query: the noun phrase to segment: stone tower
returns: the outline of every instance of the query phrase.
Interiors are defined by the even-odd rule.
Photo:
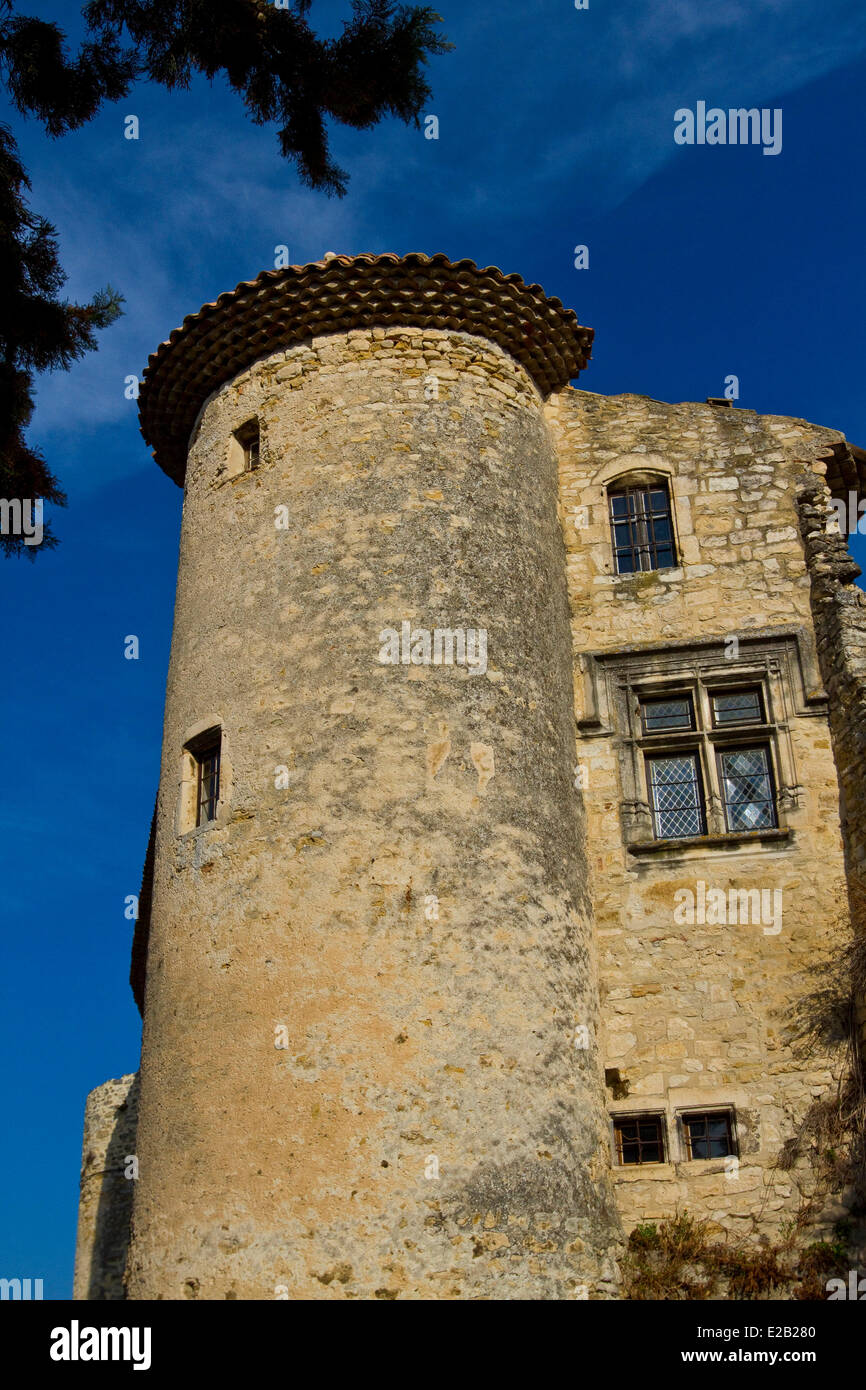
[[[603,1298],[614,1288],[618,1228],[610,1180],[581,800],[573,779],[575,723],[571,637],[556,461],[542,406],[584,366],[592,334],[536,285],[445,256],[357,256],[264,274],[190,316],[150,360],[141,395],[142,427],[158,462],[186,491],[148,905],[136,952],[146,971],[136,1193],[126,1284],[130,1298]]]
[[[132,983],[145,1020],[141,1072],[96,1088],[86,1110],[75,1290],[87,1298],[601,1298],[616,1296],[620,1229],[688,1213],[718,1234],[772,1241],[795,1226],[811,1241],[849,1239],[851,1265],[866,1258],[865,1200],[850,1129],[818,1144],[831,1115],[855,1114],[866,1026],[866,598],[845,541],[866,506],[866,454],[833,429],[710,401],[670,404],[635,395],[600,396],[568,385],[586,363],[592,334],[537,286],[466,261],[386,255],[343,257],[263,275],[189,317],[151,359],[140,398],[144,436],[186,494],[161,772],[133,949]]]

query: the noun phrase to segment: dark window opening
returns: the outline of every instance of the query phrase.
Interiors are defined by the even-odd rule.
[[[683,1116],[682,1121],[688,1159],[722,1158],[735,1154],[730,1111],[697,1113]]]
[[[196,804],[195,825],[198,827],[215,821],[219,799],[221,743],[221,730],[213,729],[201,735],[187,745],[187,751],[194,760],[196,772]]]
[[[657,757],[647,759],[649,778],[651,804],[656,839],[686,838],[705,834],[703,799],[697,753],[689,753],[675,756]]]
[[[609,493],[611,531],[617,573],[624,574],[676,567],[676,562],[670,501],[667,486],[661,485],[623,488]]]
[[[258,420],[252,419],[235,431],[235,437],[243,452],[244,470],[250,471],[258,467],[260,459],[260,428]]]
[[[641,1115],[633,1118],[620,1118],[614,1120],[614,1127],[617,1161],[620,1165],[629,1165],[665,1162],[664,1124],[662,1115]]]
[[[725,750],[719,752],[720,779],[727,826],[729,831],[752,831],[776,827],[778,823],[769,751],[767,747]]]

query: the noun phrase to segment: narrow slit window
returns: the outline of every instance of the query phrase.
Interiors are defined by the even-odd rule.
[[[661,1163],[665,1161],[664,1124],[662,1115],[640,1115],[632,1117],[622,1117],[614,1120],[614,1130],[617,1161],[619,1165],[625,1166],[652,1163]]]
[[[199,737],[191,744],[186,746],[195,766],[195,827],[202,826],[216,820],[220,789],[221,733],[220,729],[214,729]]]
[[[746,832],[774,828],[778,825],[771,765],[768,747],[730,749],[719,752],[720,779],[727,827],[730,832]]]
[[[705,835],[702,789],[697,752],[682,755],[650,758],[647,762],[654,830],[656,839],[685,838]]]
[[[198,764],[198,809],[197,826],[215,820],[219,794],[219,776],[220,754],[219,746],[215,746],[201,755]]]
[[[609,492],[611,531],[617,573],[625,574],[676,567],[676,563],[670,497],[666,485],[659,484],[654,486],[628,487]]]
[[[260,458],[260,428],[258,420],[252,419],[235,431],[235,438],[242,451],[244,471],[251,471],[259,466]]]

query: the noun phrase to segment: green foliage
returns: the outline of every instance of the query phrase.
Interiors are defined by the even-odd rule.
[[[87,42],[75,60],[68,56],[62,32],[56,24],[20,15],[2,19],[2,11],[12,12],[12,0],[0,0],[0,68],[13,103],[22,114],[36,116],[45,126],[50,135],[57,136],[76,128],[93,117],[105,101],[117,100],[126,94],[136,74],[136,62],[133,53],[124,51],[109,34]]]
[[[171,89],[188,86],[194,75],[225,76],[255,124],[276,123],[280,150],[308,186],[343,196],[348,178],[330,157],[326,124],[328,118],[357,129],[368,129],[390,114],[415,125],[431,92],[423,72],[427,59],[452,47],[437,30],[440,18],[431,7],[395,4],[388,0],[351,0],[351,15],[338,39],[320,39],[307,22],[312,0],[295,0],[287,10],[261,0],[92,0],[82,7],[89,38],[73,58],[58,25],[14,12],[13,0],[0,0],[0,75],[17,111],[39,119],[50,136],[59,136],[91,120],[103,103],[125,97],[135,80],[146,79]],[[95,332],[117,318],[123,298],[108,286],[84,306],[58,300],[64,279],[54,227],[30,210],[23,196],[29,184],[9,129],[0,126],[0,293],[8,307],[0,337],[0,497],[41,498],[62,506],[66,498],[41,455],[26,445],[23,435],[33,413],[33,374],[52,368],[65,368],[96,344]],[[36,555],[19,537],[0,536],[4,552]],[[44,547],[57,543],[46,525]]]
[[[634,1228],[629,1237],[629,1249],[633,1251],[643,1251],[660,1250],[662,1241],[655,1223],[643,1223]]]
[[[418,125],[419,114],[431,91],[422,71],[426,58],[452,47],[437,31],[440,18],[431,7],[394,4],[386,0],[352,0],[352,16],[338,39],[318,39],[307,20],[311,0],[297,0],[291,9],[279,9],[263,0],[167,0],[92,0],[84,6],[85,19],[107,49],[116,52],[125,31],[133,41],[138,74],[169,88],[188,86],[195,72],[212,79],[223,72],[256,124],[277,123],[281,153],[296,163],[302,181],[312,187],[343,195],[347,176],[330,158],[325,121],[328,116],[357,130],[371,127],[388,114]]]
[[[0,289],[5,307],[0,326],[0,497],[40,498],[61,506],[66,500],[41,453],[27,445],[24,434],[33,412],[33,373],[68,366],[96,345],[96,331],[114,321],[121,311],[122,297],[109,286],[85,306],[60,301],[57,296],[65,278],[57,260],[57,241],[52,225],[29,210],[23,194],[29,185],[9,131],[0,125]],[[38,547],[26,546],[22,535],[0,535],[0,545],[7,554],[22,554],[33,560]],[[57,542],[46,522],[42,545],[51,548]]]

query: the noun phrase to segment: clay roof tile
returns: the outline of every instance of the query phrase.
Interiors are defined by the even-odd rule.
[[[324,333],[392,324],[444,328],[478,334],[499,345],[524,366],[543,396],[566,385],[588,362],[593,335],[558,298],[546,296],[539,284],[526,285],[517,273],[505,274],[493,265],[480,269],[469,258],[451,262],[445,254],[413,252],[401,257],[391,253],[336,255],[309,264],[268,271],[222,294],[183,321],[148,359],[139,397],[140,428],[158,463],[179,485],[183,485],[188,442],[202,403],[215,389],[260,358]]]

